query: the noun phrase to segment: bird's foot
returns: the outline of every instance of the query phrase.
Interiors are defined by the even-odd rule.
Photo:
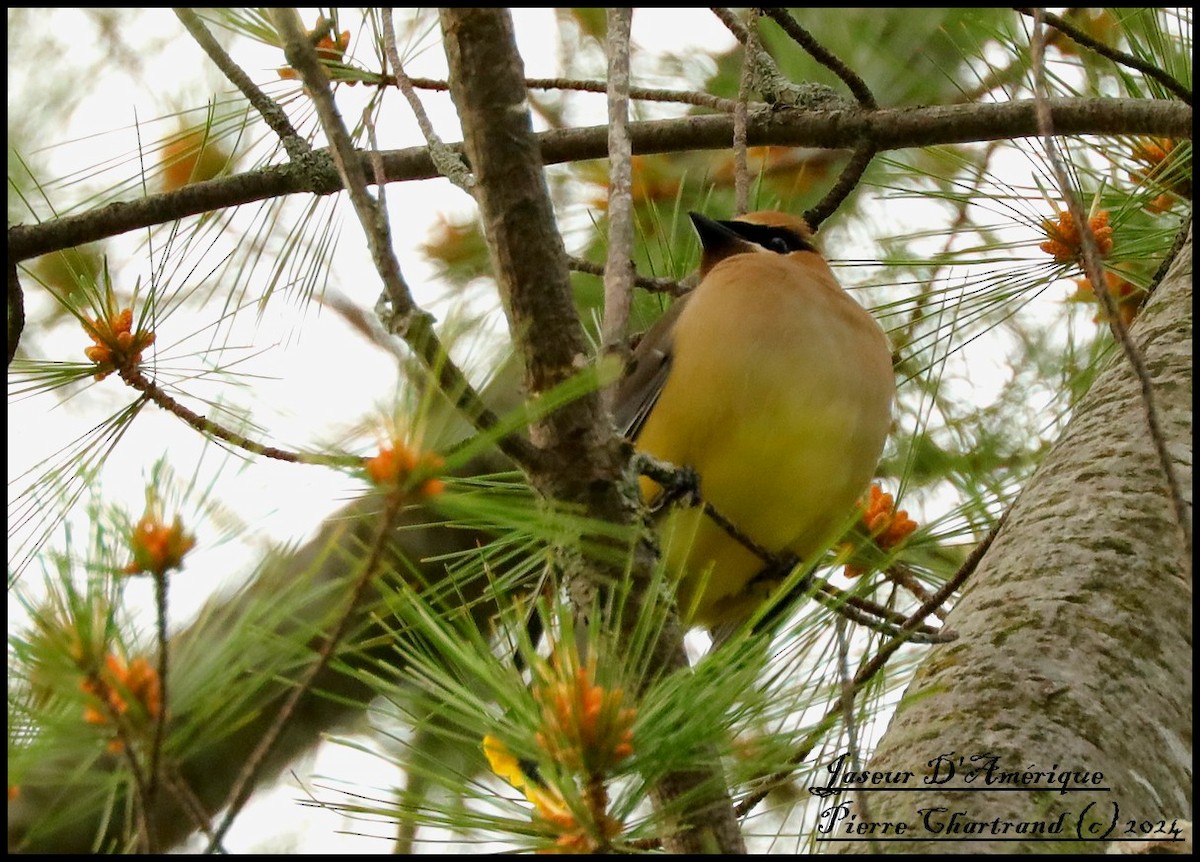
[[[635,453],[633,464],[638,473],[652,479],[662,487],[663,492],[654,502],[651,508],[651,512],[657,512],[676,503],[681,503],[690,508],[700,505],[702,501],[700,495],[700,477],[696,470],[688,466],[678,466],[655,458],[645,453]]]

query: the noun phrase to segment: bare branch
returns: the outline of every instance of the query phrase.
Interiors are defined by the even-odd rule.
[[[1077,43],[1116,63],[1130,67],[1141,72],[1156,81],[1187,104],[1192,105],[1192,91],[1162,69],[1133,55],[1111,47],[1093,38],[1057,15],[1041,10],[1041,16],[1045,23],[1061,32]],[[1036,18],[1037,10],[1030,8],[1014,7],[1014,10],[1024,15]]]
[[[817,61],[829,69],[844,82],[864,110],[874,110],[878,107],[875,98],[861,77],[830,51],[820,44],[787,10],[780,8],[762,8],[757,11],[772,18],[785,32]],[[817,230],[822,222],[835,212],[842,202],[849,197],[865,173],[877,151],[876,145],[869,138],[865,138],[856,145],[853,155],[834,185],[819,202],[805,213],[805,219],[813,230]]]
[[[739,19],[733,10],[719,7],[711,7],[713,12],[739,41],[751,56],[756,85],[766,101],[773,105],[785,105],[810,109],[825,109],[842,106],[845,101],[828,86],[810,83],[802,84],[792,83],[783,76],[773,58],[752,37],[749,30]]]
[[[388,60],[392,65],[398,87],[410,106],[428,145],[431,158],[441,174],[462,190],[473,195],[474,179],[463,161],[461,152],[456,152],[447,147],[435,131],[424,108],[415,92],[412,81],[404,71],[397,47],[392,11],[389,6],[381,9],[385,48]]]
[[[634,226],[632,196],[632,147],[629,134],[630,39],[632,8],[608,8],[607,13],[609,156],[608,228],[608,245],[604,275],[604,314],[602,330],[602,342],[605,350],[611,350],[623,345],[632,303]]]
[[[783,8],[759,8],[758,13],[771,17],[784,31],[816,60],[838,76],[849,88],[861,107],[868,110],[877,108],[877,103],[872,93],[863,80],[839,58],[823,46]]]
[[[651,101],[686,104],[710,109],[723,113],[733,113],[734,102],[708,93],[693,91],[684,91],[631,86],[629,90],[629,99],[641,101]],[[526,87],[533,90],[564,90],[602,94],[607,93],[607,82],[564,78],[525,78]],[[449,82],[426,78],[411,78],[414,88],[449,91]],[[386,85],[394,85],[395,81],[385,75],[382,82]]]
[[[1168,273],[1178,255],[1191,236],[1192,230],[1192,216],[1190,211],[1177,231],[1175,239],[1170,248],[1151,279],[1147,292],[1148,296],[1153,294]]]
[[[817,204],[804,213],[805,220],[814,231],[818,229],[821,223],[829,217],[854,190],[869,166],[877,150],[872,143],[863,143],[858,146],[842,171],[837,181]]]
[[[908,625],[909,620],[870,600],[851,595],[807,573],[792,587],[781,582],[803,562],[791,555],[772,552],[757,542],[714,506],[699,495],[694,472],[683,469],[644,453],[637,453],[634,463],[639,472],[663,486],[666,492],[656,503],[655,511],[689,497],[691,505],[699,506],[708,518],[763,563],[762,569],[751,581],[752,586],[761,584],[773,592],[754,626],[756,632],[764,629],[777,617],[803,596],[810,595],[824,606],[851,621],[890,635],[898,635],[903,628],[914,642],[937,643],[954,638],[948,633],[920,622],[914,627]]]
[[[384,283],[391,304],[389,326],[392,332],[401,336],[437,377],[445,393],[476,426],[485,431],[498,426],[499,420],[486,405],[462,372],[449,358],[448,353],[437,337],[430,314],[417,306],[403,277],[392,246],[386,212],[367,192],[367,176],[364,163],[354,145],[333,99],[328,77],[305,33],[294,10],[276,12],[276,22],[286,41],[285,52],[290,64],[300,72],[311,95],[331,146],[334,159],[364,231],[377,270]],[[514,431],[499,439],[501,449],[520,464],[535,459],[535,449]]]
[[[214,852],[249,798],[277,742],[318,678],[329,664],[338,645],[349,630],[351,622],[357,618],[357,611],[371,584],[381,571],[390,535],[406,496],[399,489],[389,495],[384,513],[379,519],[368,557],[353,585],[344,608],[324,639],[316,659],[298,681],[279,710],[272,725],[264,733],[244,764],[238,777],[229,793],[226,813],[211,835],[207,852]]]
[[[156,383],[145,376],[139,367],[131,365],[119,369],[120,378],[130,387],[140,392],[142,396],[183,421],[197,431],[223,441],[247,452],[283,462],[338,467],[360,467],[364,458],[353,455],[328,455],[283,449],[257,442],[191,410],[172,397]]]
[[[330,150],[354,209],[363,225],[375,264],[388,289],[395,312],[400,317],[402,332],[410,328],[414,318],[424,314],[416,306],[390,247],[390,238],[385,216],[367,192],[367,175],[364,163],[351,138],[330,91],[330,82],[294,10],[275,12],[275,23],[285,41],[285,54],[291,66],[300,72],[311,96],[331,146]]]
[[[174,8],[176,15],[192,37],[220,70],[242,93],[277,135],[292,160],[299,160],[311,152],[311,146],[296,130],[281,107],[266,95],[232,59],[210,32],[198,15],[191,8]]]
[[[759,50],[757,20],[751,20],[747,28],[747,44],[744,54],[734,117],[733,153],[734,157],[735,199],[735,215],[741,216],[749,210],[749,172],[747,156],[746,131],[749,102],[755,76],[755,57]]]
[[[679,296],[687,292],[695,286],[691,278],[680,281],[663,277],[650,277],[634,274],[634,285],[651,292],[665,293],[674,296]],[[584,259],[568,255],[568,264],[572,270],[600,277],[604,276],[604,266]]]
[[[1033,100],[1002,103],[874,110],[765,110],[752,112],[747,119],[747,144],[849,149],[868,139],[880,152],[894,149],[1028,137],[1039,134]],[[332,163],[276,166],[194,184],[175,191],[108,205],[80,214],[33,225],[10,226],[7,252],[18,261],[172,220],[278,196],[301,193],[332,194],[343,188]],[[1159,100],[1109,99],[1047,99],[1058,135],[1147,135],[1192,140],[1192,109],[1184,104]],[[727,149],[733,134],[733,118],[725,114],[630,123],[633,154]],[[536,136],[543,165],[606,157],[607,146],[606,126],[549,131]],[[433,178],[439,175],[425,146],[382,153],[386,179],[391,182]],[[461,151],[461,144],[449,144],[449,148]]]
[[[928,616],[943,605],[966,582],[990,548],[1008,516],[1007,511],[997,522],[982,541],[977,545],[957,572],[919,607],[889,641],[883,645],[869,661],[858,670],[846,695],[856,697],[904,644],[911,641],[914,633]],[[789,779],[796,767],[803,763],[843,710],[842,698],[833,704],[788,761],[788,767],[764,779],[759,789],[738,802],[737,811],[739,817],[745,816],[766,798],[772,788]]]
[[[158,653],[157,668],[160,704],[170,704],[172,695],[170,672],[170,643],[168,635],[168,588],[169,582],[166,572],[159,571],[154,574],[156,636]],[[168,717],[166,709],[160,709],[155,719],[148,761],[148,785],[146,794],[147,816],[147,836],[150,843],[157,844],[159,839],[153,826],[160,785],[165,784],[165,777],[161,775],[163,769],[162,754]]]

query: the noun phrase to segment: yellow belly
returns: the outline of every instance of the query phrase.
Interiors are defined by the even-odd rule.
[[[805,559],[823,550],[852,515],[853,503],[862,495],[875,469],[889,426],[893,387],[888,346],[879,326],[839,288],[808,291],[780,290],[770,282],[770,257],[763,254],[766,272],[753,289],[752,320],[747,320],[747,296],[698,292],[680,316],[669,379],[637,442],[638,449],[677,465],[693,467],[700,475],[700,496],[760,545],[776,553],[790,550]],[[662,518],[661,539],[667,567],[680,578],[679,606],[688,623],[707,626],[744,619],[763,597],[747,590],[748,583],[763,567],[762,561],[697,509],[676,509]],[[643,479],[643,493],[650,499],[658,491],[654,483]]]

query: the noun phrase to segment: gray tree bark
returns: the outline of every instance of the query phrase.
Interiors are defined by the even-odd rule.
[[[1045,837],[1105,840],[1170,837],[1161,830],[1192,816],[1192,593],[1190,557],[1184,549],[1164,475],[1148,432],[1138,381],[1129,363],[1117,351],[1077,408],[1064,433],[1012,507],[1010,517],[946,621],[961,637],[930,650],[868,766],[868,771],[914,773],[907,782],[864,786],[887,789],[854,795],[854,802],[824,818],[830,837],[862,839],[837,845],[842,852],[869,852],[881,846],[850,830],[887,822],[911,824],[906,836],[925,840],[887,845],[904,852],[976,853],[1063,850],[1017,829],[1023,823],[1063,824],[1063,832]],[[1162,430],[1191,516],[1192,426],[1192,243],[1190,233],[1171,269],[1130,330],[1150,375]],[[1000,782],[998,773],[1029,771],[1103,773],[1086,791],[1061,793],[1053,789],[1018,792],[1003,789],[1029,785]],[[1070,848],[1103,852],[1103,843]],[[875,841],[899,837],[875,831]]]

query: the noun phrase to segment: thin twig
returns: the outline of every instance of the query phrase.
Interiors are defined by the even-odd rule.
[[[819,592],[816,596],[818,602],[841,618],[888,637],[900,637],[901,627],[883,620],[877,616],[862,612],[850,603],[836,603],[823,600]],[[914,644],[931,645],[957,640],[957,636],[954,632],[942,630],[925,625],[906,634],[906,640]]]
[[[699,499],[699,504],[702,508],[704,514],[712,520],[728,535],[764,562],[767,567],[782,565],[783,560],[757,543],[721,513],[710,503]]]
[[[1031,67],[1034,83],[1034,95],[1043,145],[1059,186],[1059,190],[1079,231],[1084,270],[1103,309],[1115,338],[1139,385],[1142,409],[1148,432],[1167,485],[1186,564],[1190,567],[1193,543],[1189,510],[1160,422],[1150,374],[1141,355],[1117,309],[1115,300],[1108,289],[1099,248],[1087,214],[1071,186],[1070,179],[1060,158],[1054,138],[1054,124],[1045,96],[1044,44],[1040,9],[1035,9],[1031,49]]]
[[[350,596],[333,627],[325,637],[315,662],[297,682],[276,716],[272,725],[260,738],[255,748],[247,758],[227,798],[228,807],[224,817],[214,830],[206,850],[209,854],[215,851],[248,799],[275,745],[294,715],[302,699],[310,694],[316,677],[328,666],[339,643],[349,629],[351,620],[356,617],[356,610],[371,583],[380,572],[394,522],[405,501],[406,495],[398,489],[389,496],[371,546],[370,554],[353,586]]]
[[[166,771],[164,780],[168,788],[175,797],[198,831],[211,840],[215,837],[212,828],[211,817],[186,781],[179,772],[177,768],[171,768]],[[224,853],[224,849],[218,843],[217,852]]]
[[[861,610],[875,618],[886,621],[896,627],[903,625],[909,618],[901,612],[849,591],[836,587],[827,581],[819,581],[815,582],[819,591],[839,604],[843,603]],[[937,634],[940,630],[927,627],[927,633]]]
[[[749,211],[749,173],[747,153],[747,136],[748,106],[754,80],[754,59],[759,50],[759,39],[756,19],[752,19],[747,26],[748,41],[744,52],[735,112],[734,111],[733,142],[735,193],[735,216],[741,216]]]
[[[818,581],[814,598],[822,605],[842,617],[890,637],[897,637],[910,618],[861,596],[852,595],[824,581]],[[957,639],[957,635],[943,627],[936,627],[922,623],[911,630],[909,637],[912,643],[931,644],[950,642]]]
[[[808,574],[785,592],[778,590],[768,599],[769,609],[755,624],[754,631],[761,631],[803,596],[809,596],[827,609],[841,617],[890,637],[897,635],[909,617],[863,596],[858,596],[834,586],[826,580]],[[957,639],[957,634],[942,627],[934,627],[921,622],[913,632],[911,639],[913,643],[931,644],[947,642]],[[783,571],[783,564],[775,564],[764,571]],[[755,580],[762,579],[761,573]]]
[[[839,58],[819,43],[787,10],[780,8],[760,8],[758,12],[769,16],[796,42],[818,62],[838,76],[847,86],[862,108],[866,110],[875,110],[878,106],[875,98],[863,80]],[[877,150],[870,139],[864,138],[856,147],[852,156],[834,185],[819,203],[805,212],[805,219],[814,231],[829,217],[854,190],[869,166]]]
[[[941,607],[950,596],[961,587],[974,572],[991,546],[1008,517],[1007,510],[997,521],[981,541],[975,546],[954,575],[925,601],[911,619],[916,618],[919,613],[922,620],[936,608]]]
[[[1177,232],[1173,243],[1151,279],[1147,292],[1147,298],[1155,292],[1173,264],[1176,257],[1188,239],[1192,224],[1192,215],[1190,210]]]
[[[405,72],[399,56],[391,7],[383,7],[382,12],[383,34],[386,54],[395,74],[395,80],[399,90],[408,102],[429,148],[430,156],[439,172],[455,185],[472,196],[475,182],[460,153],[449,149],[436,132],[420,100],[416,94],[412,81]]]
[[[992,545],[1008,516],[1007,511],[996,523],[985,537],[974,549],[956,573],[909,617],[898,633],[882,646],[872,659],[862,666],[856,674],[850,695],[855,698],[902,646],[912,640],[912,635],[922,620],[939,607],[969,578]],[[804,762],[820,740],[835,722],[843,707],[839,696],[838,702],[831,706],[787,762],[787,767],[765,778],[759,788],[738,803],[736,810],[738,818],[743,817],[755,808],[769,793],[772,788],[788,780],[796,767]]]
[[[755,44],[748,29],[732,9],[721,7],[710,7],[710,11],[721,21],[748,53],[754,53],[754,62],[759,64],[761,55],[762,73],[768,75],[777,75],[783,85],[789,84],[779,72],[773,58],[762,49],[760,45]]]
[[[1143,73],[1160,84],[1187,104],[1192,105],[1192,91],[1164,70],[1133,55],[1111,47],[1095,39],[1057,15],[1038,9],[1019,7],[1012,7],[1019,13],[1037,19],[1038,13],[1046,24],[1058,30],[1079,44],[1118,64],[1127,66]]]
[[[756,12],[770,17],[796,42],[819,63],[831,71],[845,83],[861,107],[868,110],[877,108],[877,103],[872,93],[860,76],[846,65],[843,61],[822,45],[784,8],[759,8]]]
[[[780,91],[786,89],[790,84],[779,71],[774,59],[753,40],[748,29],[732,9],[720,7],[709,7],[714,15],[721,21],[744,48],[747,53],[754,55],[752,65],[760,65],[759,73],[764,76],[777,78],[777,86],[773,89]]]
[[[689,291],[694,285],[689,283],[688,279],[681,281],[663,277],[651,277],[634,274],[633,284],[650,292],[664,293],[674,296],[679,296]],[[600,277],[604,276],[604,265],[585,260],[585,259],[568,255],[568,264],[572,270]]]
[[[868,141],[857,146],[835,184],[816,205],[805,212],[804,217],[811,229],[816,231],[822,222],[832,215],[836,210],[853,191],[869,166],[877,150],[874,144]]]
[[[295,10],[274,11],[276,24],[285,39],[285,54],[290,65],[300,73],[313,101],[330,144],[335,163],[363,229],[377,270],[384,283],[390,308],[386,310],[388,328],[403,339],[436,375],[443,390],[477,428],[486,431],[497,426],[499,421],[449,355],[437,336],[431,315],[417,306],[404,279],[392,246],[386,214],[369,195],[364,167],[332,95],[329,78],[305,34]],[[498,446],[519,464],[530,465],[537,457],[537,450],[515,431],[500,437]]]
[[[799,85],[791,82],[781,73],[773,57],[758,44],[733,10],[719,7],[710,7],[714,13],[753,57],[753,65],[757,88],[770,105],[787,105],[812,109],[828,108],[842,105],[846,102],[828,86],[812,83]]]
[[[155,722],[149,757],[147,799],[147,822],[154,822],[157,797],[160,783],[161,757],[165,736],[168,708],[171,694],[169,688],[169,641],[167,629],[168,609],[168,591],[169,581],[166,572],[154,572],[156,633],[157,637],[158,659],[157,673],[158,677],[160,710]]]
[[[369,104],[363,111],[363,124],[367,134],[369,149],[367,153],[376,191],[377,207],[386,220],[387,206],[387,183],[381,155],[378,146],[376,127],[370,115],[371,108]]]
[[[135,811],[139,827],[139,849],[145,852],[158,852],[156,833],[150,823],[150,800],[149,783],[140,763],[133,743],[134,733],[127,715],[117,707],[115,701],[124,702],[125,698],[95,669],[82,668],[88,687],[105,719],[116,731],[116,740],[120,747],[119,752],[124,758],[129,768],[137,799]]]
[[[849,667],[849,639],[846,634],[844,621],[838,620],[835,631],[838,655],[838,670],[841,692],[838,700],[841,707],[841,714],[846,733],[847,753],[850,758],[853,771],[858,774],[863,774],[862,759],[855,709],[856,694]],[[858,791],[855,795],[863,822],[874,823],[869,806],[869,794]],[[878,855],[881,849],[872,833],[869,838],[871,852]]]
[[[923,602],[929,600],[930,594],[919,581],[913,571],[906,566],[897,563],[888,567],[884,573],[888,580],[906,589],[919,601]],[[944,621],[946,616],[945,608],[937,608],[934,612],[940,620]]]
[[[602,324],[602,344],[605,351],[619,350],[624,344],[632,302],[634,268],[633,264],[634,228],[632,185],[632,146],[629,133],[630,39],[632,9],[625,7],[607,9],[608,101],[608,143],[609,175],[608,204],[608,243],[604,273],[604,312]],[[610,397],[615,390],[611,388],[605,391]]]
[[[629,97],[634,100],[678,103],[711,109],[722,113],[731,114],[735,109],[735,101],[699,91],[682,91],[630,86]],[[526,88],[538,90],[563,90],[603,94],[607,93],[607,82],[564,78],[534,78],[525,80]],[[411,84],[418,89],[429,89],[437,91],[449,91],[448,81],[425,78],[411,78]],[[397,82],[389,76],[383,76],[382,84],[393,85]]]
[[[286,114],[278,104],[264,93],[234,61],[210,32],[198,15],[191,8],[177,7],[173,11],[193,38],[230,82],[238,88],[276,134],[291,159],[300,160],[311,152],[311,146],[292,125]]]
[[[763,562],[763,572],[755,577],[765,581],[764,573],[785,573],[794,570],[800,560],[772,552],[757,542],[708,502],[699,497],[694,471],[682,470],[640,451],[635,457],[634,467],[639,473],[652,479],[664,488],[663,496],[656,502],[655,509],[674,504],[700,506],[704,514],[719,526],[722,530]],[[793,602],[800,594],[812,592],[814,598],[827,608],[850,620],[894,637],[904,631],[910,632],[910,639],[926,643],[935,643],[954,639],[952,634],[923,624],[924,615],[915,623],[911,618],[902,618],[903,624],[899,627],[889,622],[890,611],[861,597],[851,597],[826,582],[806,577],[785,593],[777,592],[770,601],[775,606],[758,621],[757,626],[761,627]]]
[[[262,444],[227,428],[191,410],[166,393],[159,385],[145,376],[138,366],[127,366],[118,370],[121,379],[132,388],[142,393],[143,397],[179,418],[198,431],[217,438],[245,451],[265,457],[286,462],[339,467],[357,467],[362,465],[364,458],[352,455],[326,455],[288,450]]]
[[[285,54],[290,65],[300,73],[312,99],[331,145],[330,150],[354,209],[366,232],[373,259],[388,289],[394,311],[399,319],[400,335],[411,328],[415,318],[426,314],[417,307],[391,250],[385,217],[367,191],[367,179],[364,167],[331,93],[328,75],[308,41],[294,10],[276,10],[274,16],[276,24],[285,40]]]

